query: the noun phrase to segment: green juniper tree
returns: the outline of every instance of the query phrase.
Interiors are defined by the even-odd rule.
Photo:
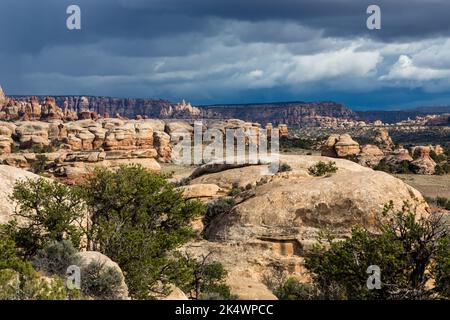
[[[168,253],[189,240],[195,234],[190,226],[190,221],[194,218],[204,214],[205,208],[203,204],[197,201],[187,201],[183,199],[182,195],[174,190],[174,186],[166,181],[162,176],[148,171],[140,166],[122,166],[115,172],[104,169],[97,170],[92,177],[88,178],[84,186],[84,197],[91,212],[91,227],[88,233],[89,245],[93,249],[103,253],[119,264],[126,275],[126,281],[131,295],[136,298],[145,299],[151,298],[152,289],[162,282],[167,282],[167,273],[171,263]]]

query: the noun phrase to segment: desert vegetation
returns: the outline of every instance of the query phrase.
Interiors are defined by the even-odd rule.
[[[329,232],[322,233],[312,255],[306,259],[306,268],[313,273],[313,283],[302,283],[294,278],[286,278],[276,272],[269,278],[268,283],[278,298],[291,300],[304,299],[450,299],[450,279],[449,275],[450,261],[450,237],[441,215],[435,215],[417,218],[415,208],[406,202],[401,210],[394,210],[392,204],[386,204],[382,215],[392,217],[379,224],[380,233],[375,234],[361,227],[355,226],[348,238],[339,241]],[[382,285],[379,289],[368,288],[367,283],[368,276],[367,268],[375,264],[380,268]]]
[[[170,283],[189,289],[190,297],[194,299],[217,297],[224,299],[233,298],[223,280],[227,273],[219,262],[204,259],[200,261],[178,254],[175,250],[195,236],[189,221],[205,214],[206,208],[201,202],[194,200],[186,201],[163,176],[150,172],[139,166],[122,166],[116,172],[98,168],[81,186],[69,186],[42,178],[35,180],[26,180],[16,183],[11,199],[17,202],[16,218],[0,228],[0,285],[5,299],[61,299],[80,298],[113,299],[119,298],[120,285],[123,279],[132,298],[149,299],[162,292],[168,293]],[[98,261],[83,264],[78,252],[83,248],[94,250],[110,258],[120,266],[121,272]],[[66,288],[63,280],[69,265],[81,265],[81,289],[75,292]],[[39,274],[50,277],[52,281],[42,280]],[[19,286],[11,287],[16,281]]]

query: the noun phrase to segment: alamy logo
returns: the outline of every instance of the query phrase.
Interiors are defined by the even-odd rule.
[[[379,6],[377,5],[370,5],[367,9],[366,13],[371,15],[367,18],[366,24],[368,29],[371,30],[380,30],[381,28],[381,10]]]
[[[66,21],[66,25],[68,30],[81,30],[81,8],[77,5],[71,5],[67,8],[66,12],[69,16]]]
[[[375,265],[372,265],[367,268],[366,273],[371,274],[368,278],[366,283],[369,290],[377,289],[381,289],[381,270],[379,266]]]
[[[66,275],[67,273],[66,285],[67,289],[72,290],[80,290],[81,288],[81,268],[75,265],[72,265],[67,268]]]

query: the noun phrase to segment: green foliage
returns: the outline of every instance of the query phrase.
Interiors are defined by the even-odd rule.
[[[236,201],[232,198],[220,198],[212,202],[208,203],[207,210],[207,211],[203,219],[203,223],[205,227],[205,231],[207,228],[214,219],[220,215],[226,213],[230,212],[232,208],[236,205]]]
[[[235,184],[233,184],[232,188],[228,193],[227,195],[233,197],[238,195],[244,191],[246,190],[242,187]]]
[[[432,270],[434,274],[435,279],[436,291],[441,293],[444,297],[450,297],[450,236],[445,238],[441,239],[438,245],[437,254],[438,258]]]
[[[80,228],[85,210],[85,207],[79,190],[59,183],[41,178],[37,180],[30,179],[23,181],[18,181],[14,187],[12,198],[19,205],[16,209],[16,215],[24,220],[24,223],[18,224],[15,222],[10,223],[10,229],[14,234],[16,244],[23,250],[23,254],[28,257],[34,256],[38,250],[43,248],[50,242],[54,241],[71,240],[74,245],[78,246],[82,232]]]
[[[438,175],[442,175],[449,174],[450,172],[450,163],[449,163],[443,162],[445,163],[438,163],[435,168],[435,174]]]
[[[103,300],[116,300],[121,298],[122,292],[121,293],[122,276],[116,268],[110,267],[106,267],[101,262],[94,261],[81,268],[81,291],[83,295]]]
[[[319,161],[319,162],[315,164],[308,168],[308,170],[311,175],[319,177],[327,174],[331,174],[337,172],[338,169],[335,162],[329,161],[331,162],[326,163],[322,161]]]
[[[48,160],[47,156],[46,156],[42,154],[38,154],[37,156],[36,154],[36,160],[32,163],[31,168],[32,172],[36,174],[40,174],[44,172],[45,172],[47,165]]]
[[[98,170],[88,179],[83,187],[85,192],[85,200],[91,211],[92,226],[88,232],[89,246],[103,253],[119,264],[126,275],[126,280],[130,293],[133,297],[145,299],[149,298],[150,290],[157,285],[159,281],[166,282],[166,271],[169,264],[168,254],[174,249],[188,241],[194,234],[190,226],[190,220],[205,213],[205,208],[203,204],[197,201],[186,201],[179,192],[175,192],[173,184],[168,183],[164,178],[156,174],[149,172],[140,166],[123,166],[114,172],[104,169]]]
[[[205,256],[198,260],[193,258],[186,254],[184,255],[179,255],[176,263],[172,266],[173,270],[172,279],[173,283],[175,284],[192,299],[199,300],[233,300],[238,298],[230,293],[230,289],[225,283],[227,273],[223,266],[220,262],[209,262],[209,255]]]
[[[410,162],[405,160],[400,162],[396,164],[392,163],[387,163],[384,159],[382,160],[381,160],[379,164],[372,169],[379,171],[382,171],[393,174],[408,174],[413,173],[412,169],[411,168]]]
[[[7,226],[0,225],[0,270],[5,269],[10,269],[19,273],[29,275],[33,273],[33,269],[30,263],[25,262],[20,259],[17,254],[17,250],[15,242]]]
[[[292,167],[289,164],[285,163],[281,163],[279,166],[279,168],[278,172],[287,172],[292,171]]]
[[[20,148],[19,145],[18,145],[14,143],[14,144],[11,145],[11,153],[16,153],[20,152]]]
[[[311,300],[315,299],[317,294],[316,289],[312,285],[308,284],[300,283],[297,279],[293,278],[288,278],[281,287],[274,291],[274,293],[278,299],[283,300]]]
[[[427,198],[427,202],[432,205],[435,205],[441,208],[448,210],[450,210],[450,199],[448,199],[444,197],[438,197],[436,198]]]
[[[307,300],[320,299],[320,297],[317,289],[314,285],[300,282],[296,279],[288,276],[288,273],[282,265],[274,265],[271,270],[263,274],[263,282],[273,293],[278,299],[283,300]]]
[[[381,233],[376,235],[356,226],[352,231],[351,237],[343,241],[334,241],[333,237],[326,235],[320,239],[320,244],[316,246],[314,255],[306,259],[306,267],[314,273],[314,282],[323,297],[327,299],[418,299],[429,298],[434,292],[425,286],[430,277],[429,271],[436,262],[442,267],[441,275],[450,272],[440,250],[440,243],[447,243],[448,239],[440,217],[435,216],[416,218],[416,209],[406,203],[401,210],[395,211],[391,202],[385,208],[383,215],[387,220],[379,224]],[[382,278],[382,288],[378,290],[369,290],[366,285],[368,275],[365,270],[371,265],[380,266]],[[440,294],[447,294],[441,290]],[[439,285],[435,288],[439,291]]]
[[[67,298],[67,293],[65,289],[63,280],[59,277],[55,277],[51,279],[44,279],[39,276],[30,263],[22,260],[17,254],[17,249],[14,240],[11,236],[9,229],[5,226],[0,226],[0,299],[17,300],[58,300]]]
[[[66,275],[67,268],[71,265],[80,265],[80,259],[77,254],[77,252],[70,240],[64,240],[59,242],[53,242],[49,243],[46,247],[38,251],[36,255],[33,259],[33,265],[36,270],[43,271],[47,274],[56,274],[62,276]]]
[[[430,157],[437,163],[446,162],[448,159],[448,157],[446,153],[445,152],[439,155],[438,156],[434,150],[431,150],[430,153]]]
[[[295,148],[301,149],[305,149],[310,150],[313,146],[316,141],[309,139],[295,138],[281,137],[280,140],[280,149],[284,150],[285,149],[287,150]]]
[[[54,149],[52,145],[50,145],[46,146],[37,144],[32,146],[32,152],[38,154],[46,153],[50,153],[54,152]]]

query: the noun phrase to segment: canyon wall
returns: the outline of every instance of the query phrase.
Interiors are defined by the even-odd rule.
[[[315,103],[297,102],[261,104],[223,105],[205,106],[195,107],[185,102],[175,104],[166,100],[100,97],[60,96],[54,96],[54,100],[62,109],[73,110],[78,113],[88,110],[100,115],[106,114],[114,117],[118,115],[132,119],[141,117],[165,119],[213,119],[217,120],[234,119],[240,119],[250,122],[296,125],[320,123],[324,118],[351,119],[356,119],[355,113],[343,105],[332,102],[319,102]],[[31,97],[25,96],[16,96],[12,98],[22,103],[29,101]],[[37,99],[44,104],[46,97],[38,97]]]

